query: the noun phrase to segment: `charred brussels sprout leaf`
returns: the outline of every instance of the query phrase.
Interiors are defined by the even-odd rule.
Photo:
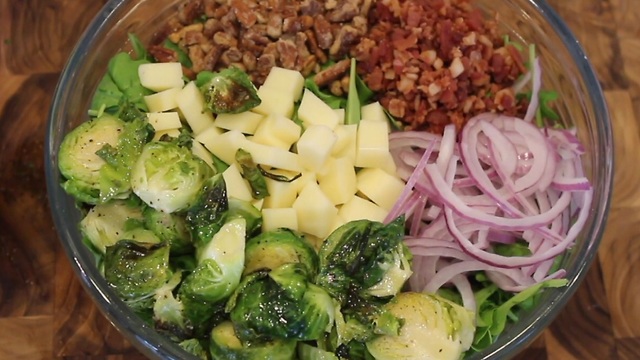
[[[226,190],[226,185],[222,174],[218,174],[206,180],[197,195],[194,203],[186,212],[186,218],[187,224],[191,231],[194,243],[197,248],[206,245],[219,230],[225,222],[226,217],[226,213],[229,208],[229,203]]]
[[[199,339],[188,339],[180,342],[178,344],[180,347],[197,358],[203,360],[207,360],[208,358],[206,347],[202,343]]]
[[[337,299],[343,301],[352,284],[358,284],[360,296],[390,297],[398,293],[412,272],[410,266],[411,254],[402,241],[404,234],[404,218],[400,217],[387,225],[367,220],[359,220],[350,222],[336,229],[324,242],[319,252],[320,260],[320,272],[317,278],[317,284],[323,286]]]
[[[288,229],[278,229],[262,233],[252,238],[246,244],[244,273],[249,274],[258,270],[273,270],[285,264],[295,263],[299,263],[306,267],[306,272],[314,277],[318,270],[318,257],[313,247],[302,237],[298,234]]]
[[[251,203],[246,201],[234,198],[230,198],[228,201],[229,208],[227,214],[228,217],[240,217],[244,218],[247,224],[247,239],[251,238],[261,229],[262,223],[262,213]]]
[[[200,73],[196,82],[201,84],[200,90],[204,96],[206,106],[212,112],[216,114],[227,113],[240,113],[251,109],[259,105],[261,101],[257,94],[257,90],[245,72],[235,67],[231,67],[216,73]]]
[[[100,170],[100,201],[104,202],[112,198],[118,198],[127,197],[131,191],[131,169],[140,155],[144,146],[149,140],[153,133],[153,129],[144,118],[133,118],[124,124],[123,129],[119,137],[116,147],[114,147],[110,144],[106,144],[95,153],[102,158],[106,163]]]
[[[165,241],[169,243],[171,247],[171,255],[177,255],[192,253],[194,249],[184,217],[177,214],[166,213],[161,211],[156,210],[150,207],[146,207],[143,213],[145,227],[153,232],[161,241]]]
[[[241,341],[266,340],[274,338],[304,340],[316,340],[323,336],[333,323],[334,306],[331,297],[321,288],[309,282],[305,267],[298,263],[285,265],[270,271],[265,270],[252,273],[243,280],[227,303],[227,309],[235,326],[237,335]]]
[[[184,306],[181,301],[177,300],[174,294],[175,289],[182,280],[182,272],[176,272],[166,284],[156,291],[155,296],[156,300],[153,307],[153,318],[156,330],[172,339],[172,341],[179,342],[192,336],[193,330],[189,323],[184,317]]]
[[[238,149],[235,156],[235,160],[241,167],[243,176],[248,182],[252,190],[252,197],[255,199],[262,199],[269,196],[265,178],[264,176],[258,167],[254,162],[250,153],[242,149]]]
[[[257,341],[247,342],[243,344],[236,335],[233,324],[229,321],[225,321],[217,326],[211,331],[210,342],[210,353],[214,359],[263,360],[263,359],[278,360],[291,360],[295,359],[296,340],[275,339],[270,341]]]
[[[169,245],[165,243],[152,244],[146,243],[140,243],[128,240],[121,240],[111,246],[107,246],[104,260],[105,268],[105,277],[108,283],[125,303],[135,311],[142,311],[152,308],[156,291],[162,287],[170,278],[169,259]]]
[[[186,209],[193,204],[204,182],[213,175],[213,170],[202,160],[196,156],[188,149],[171,142],[161,142],[153,141],[145,145],[131,172],[131,182],[133,190],[146,204],[157,210],[171,213]]]

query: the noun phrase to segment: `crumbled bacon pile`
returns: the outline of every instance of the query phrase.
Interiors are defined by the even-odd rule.
[[[526,70],[520,52],[512,45],[505,46],[495,21],[487,21],[478,9],[474,8],[471,0],[379,0],[369,15],[370,30],[351,53],[359,62],[359,71],[370,88],[380,94],[380,101],[390,113],[407,124],[409,129],[424,130],[440,133],[446,124],[453,123],[460,129],[470,117],[482,112],[497,111],[513,115],[522,111],[526,104],[518,103],[511,87],[516,79]]]

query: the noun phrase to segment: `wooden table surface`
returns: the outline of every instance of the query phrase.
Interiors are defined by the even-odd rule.
[[[47,201],[43,164],[43,148],[47,113],[59,73],[76,40],[105,0],[0,0],[0,359],[136,359],[142,357],[100,314],[75,277],[54,230]],[[640,122],[640,8],[637,0],[549,0],[581,41],[601,80],[611,112],[615,139],[616,165],[613,203],[606,232],[597,258],[581,288],[555,322],[519,357],[526,359],[640,359],[640,186]]]

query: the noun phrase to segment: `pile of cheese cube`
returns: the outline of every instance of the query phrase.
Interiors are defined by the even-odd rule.
[[[156,63],[140,65],[139,74],[142,85],[157,93],[144,97],[149,109],[148,119],[156,131],[156,139],[165,134],[177,136],[184,121],[192,128],[194,139],[192,151],[213,167],[212,154],[230,165],[223,175],[227,185],[228,196],[250,201],[263,212],[263,231],[282,227],[289,228],[323,239],[339,226],[351,220],[362,219],[382,221],[406,185],[396,174],[396,168],[389,151],[389,125],[383,109],[378,102],[362,106],[359,124],[344,124],[344,109],[332,109],[304,86],[304,77],[297,71],[274,67],[258,91],[262,104],[245,113],[215,115],[205,110],[204,99],[194,82],[184,83],[180,63]],[[267,171],[291,178],[303,174],[291,183],[266,178],[269,195],[260,201],[254,201],[249,183],[242,177],[240,167],[235,161],[236,151],[241,148],[250,153],[254,161]],[[294,114],[294,103],[301,100],[297,111],[302,127],[291,119]]]

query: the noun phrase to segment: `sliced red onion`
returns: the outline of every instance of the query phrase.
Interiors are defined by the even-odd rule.
[[[454,276],[451,280],[458,290],[461,296],[462,300],[463,306],[468,309],[475,312],[477,310],[475,297],[470,283],[467,277],[461,274]]]
[[[544,131],[521,119],[493,114],[484,114],[470,120],[460,136],[460,141],[451,145],[456,136],[451,126],[447,132],[446,139],[429,134],[420,139],[418,131],[398,138],[391,154],[402,165],[407,184],[389,219],[401,214],[409,216],[411,237],[406,237],[406,243],[415,256],[414,275],[410,281],[412,289],[436,290],[447,283],[453,283],[460,292],[466,291],[460,279],[475,271],[486,271],[498,286],[507,291],[519,291],[540,281],[563,275],[562,271],[548,275],[555,257],[570,247],[585,224],[591,206],[592,188],[583,173],[578,144],[574,143],[575,135],[569,131]],[[491,250],[494,243],[514,243],[518,238],[527,241],[532,255],[518,257],[498,255]]]

